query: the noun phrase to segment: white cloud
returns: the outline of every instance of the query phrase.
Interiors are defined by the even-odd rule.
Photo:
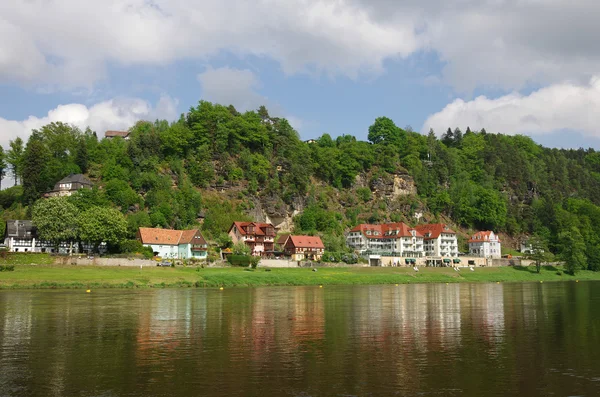
[[[216,69],[210,68],[197,76],[198,80],[202,87],[202,97],[206,100],[225,105],[231,104],[239,111],[255,110],[262,105],[267,105],[268,99],[261,95],[256,91],[261,85],[259,80],[253,72],[247,69],[242,70],[225,67]]]
[[[255,73],[248,69],[236,69],[228,67],[224,67],[215,69],[210,68],[196,76],[202,87],[202,98],[206,100],[224,105],[232,105],[240,112],[256,110],[263,105],[267,108],[271,116],[281,117],[285,117],[296,130],[300,130],[304,124],[301,119],[289,114],[283,109],[281,105],[260,94],[259,91],[262,85]]]
[[[238,0],[104,0],[55,0],[35,1],[5,0],[0,3],[0,37],[11,37],[0,41],[0,81],[68,88],[89,87],[107,75],[107,65],[165,65],[181,59],[208,59],[223,50],[242,56],[264,56],[279,62],[286,73],[313,72],[354,77],[364,73],[379,73],[385,60],[408,56],[422,50],[436,52],[444,64],[443,81],[462,91],[489,86],[518,90],[530,83],[549,84],[569,79],[582,83],[600,71],[600,50],[596,38],[600,33],[597,17],[600,13],[600,2],[595,0],[406,0],[401,2],[389,0],[260,0],[253,2]]]
[[[411,25],[374,22],[363,9],[344,0],[291,0],[283,2],[274,0],[260,0],[256,2],[209,0],[204,1],[174,0],[106,0],[101,2],[88,0],[57,0],[35,1],[7,0],[0,3],[0,33],[15,40],[0,40],[0,81],[18,80],[22,83],[53,84],[65,86],[89,86],[106,75],[106,64],[127,65],[143,64],[164,65],[180,59],[207,58],[224,49],[241,56],[248,55],[266,56],[280,62],[285,72],[323,71],[354,76],[363,71],[380,71],[383,60],[391,56],[407,56],[419,46]]]
[[[145,100],[134,98],[120,98],[104,101],[89,107],[82,104],[71,104],[61,105],[49,111],[46,116],[41,117],[31,116],[24,120],[8,120],[0,117],[0,144],[4,149],[8,148],[9,141],[21,137],[26,142],[32,131],[52,122],[62,122],[74,125],[82,129],[88,127],[97,132],[98,136],[102,137],[105,131],[111,129],[127,129],[140,120],[153,120],[157,118],[165,118],[172,121],[177,115],[176,109],[177,101],[167,96],[162,96],[155,108]]]
[[[439,112],[432,115],[425,121],[421,131],[426,132],[431,127],[439,134],[443,133],[448,127],[452,128],[459,127],[464,130],[468,126],[473,130],[484,128],[489,132],[498,132],[508,134],[520,134],[541,135],[564,129],[576,130],[589,137],[600,137],[596,115],[600,105],[600,78],[594,76],[588,84],[582,85],[571,83],[564,83],[556,84],[540,89],[525,96],[514,93],[494,99],[481,96],[469,101],[456,99]]]

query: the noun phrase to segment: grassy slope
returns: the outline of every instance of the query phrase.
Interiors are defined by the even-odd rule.
[[[555,268],[544,269],[541,274],[536,274],[533,268],[480,268],[473,272],[463,269],[460,273],[448,268],[424,268],[417,273],[409,268],[321,268],[316,273],[308,269],[273,269],[269,271],[260,268],[254,271],[249,271],[239,268],[215,268],[207,269],[185,268],[150,268],[106,267],[42,266],[22,265],[16,267],[14,272],[0,272],[0,288],[122,288],[145,287],[213,287],[287,285],[342,285],[367,284],[424,283],[467,282],[528,282],[553,281],[600,280],[600,273],[582,271],[573,276],[564,274],[558,275]]]

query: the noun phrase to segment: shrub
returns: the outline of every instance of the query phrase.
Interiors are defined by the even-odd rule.
[[[227,258],[228,262],[233,266],[249,267],[253,260],[253,256],[243,255],[229,255]]]
[[[153,252],[151,247],[143,246],[141,242],[137,240],[126,240],[119,244],[119,248],[120,252],[125,253],[140,253],[147,259],[151,259],[153,256]]]
[[[5,271],[14,271],[15,266],[13,265],[0,265],[0,272]]]

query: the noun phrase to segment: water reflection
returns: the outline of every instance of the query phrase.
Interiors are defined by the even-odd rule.
[[[91,395],[106,396],[246,395],[250,396],[321,395],[385,395],[421,393],[427,395],[504,395],[593,394],[600,389],[600,374],[595,365],[600,358],[600,290],[597,283],[563,283],[550,285],[446,284],[316,288],[312,287],[209,290],[99,291],[89,294],[78,291],[0,291],[0,396],[46,395],[51,396]]]

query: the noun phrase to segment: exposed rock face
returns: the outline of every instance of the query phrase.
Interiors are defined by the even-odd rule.
[[[249,215],[255,219],[256,221],[270,223],[281,232],[291,232],[293,228],[293,219],[296,215],[300,214],[304,207],[304,203],[298,200],[289,206],[287,205],[277,198],[273,197],[259,199],[254,201],[255,205],[254,209],[250,211]]]
[[[402,196],[413,195],[417,194],[417,190],[412,177],[407,174],[397,174],[393,175],[387,175],[371,180],[370,187],[374,194],[380,197],[384,197],[394,199]]]

